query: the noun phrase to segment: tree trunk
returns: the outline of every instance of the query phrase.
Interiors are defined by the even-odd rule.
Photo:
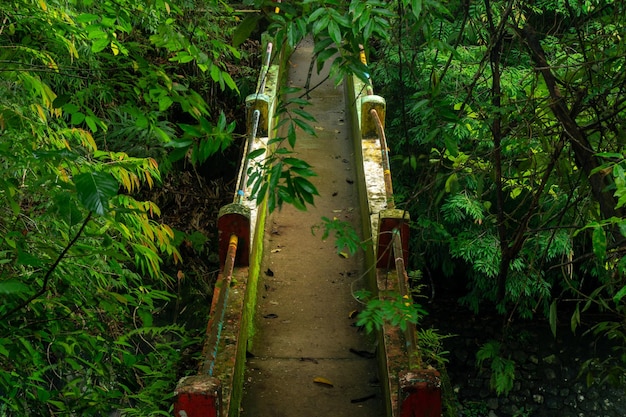
[[[600,165],[595,155],[596,151],[591,145],[584,132],[577,123],[569,109],[557,86],[556,79],[545,56],[545,52],[538,39],[535,30],[527,23],[524,28],[517,31],[528,46],[532,59],[543,78],[550,94],[550,107],[554,115],[564,129],[565,135],[574,153],[576,165],[588,178],[592,194],[599,204],[601,214],[604,219],[622,215],[615,209],[616,201],[610,191],[606,191],[606,187],[611,184],[610,177],[594,171]]]

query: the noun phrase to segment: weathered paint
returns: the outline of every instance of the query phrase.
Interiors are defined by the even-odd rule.
[[[174,417],[223,417],[221,406],[221,385],[218,379],[205,375],[189,376],[180,380],[175,392],[176,400],[174,407]]]
[[[418,370],[401,372],[399,376],[400,404],[400,417],[440,417],[442,412],[441,380],[439,372],[433,369]]]
[[[383,97],[375,95],[365,95],[360,98],[361,114],[361,139],[372,139],[379,138],[378,128],[377,125],[380,121],[383,129],[385,125],[386,103]],[[371,115],[371,110],[376,110],[379,119],[378,121]]]
[[[401,280],[406,280],[406,271],[402,268],[402,276],[394,269],[396,261],[392,247],[392,234],[395,229],[400,233],[402,256],[398,255],[403,267],[407,262],[408,255],[409,221],[408,213],[401,210],[393,210],[393,197],[386,192],[392,188],[385,183],[386,168],[383,159],[383,153],[387,152],[386,143],[380,139],[370,110],[375,110],[384,126],[385,103],[372,93],[371,84],[367,85],[354,76],[347,80],[348,103],[355,103],[350,110],[353,120],[352,124],[357,162],[357,170],[361,183],[358,190],[362,193],[362,210],[369,209],[370,223],[364,225],[364,232],[367,236],[369,231],[376,240],[375,251],[369,249],[366,253],[366,261],[368,265],[377,264],[377,268],[374,272],[375,284],[379,298],[384,299],[388,292],[400,292]],[[407,371],[415,361],[412,350],[414,344],[399,328],[384,324],[379,336],[381,343],[378,355],[381,380],[386,398],[386,415],[390,417],[441,417],[441,396],[440,387],[424,383],[422,372],[431,377],[431,370]]]
[[[409,227],[410,217],[408,211],[397,209],[387,209],[379,212],[379,228],[377,238],[377,268],[384,268],[389,269],[394,268],[393,253],[392,246],[393,230],[399,230],[401,238],[404,263],[408,264],[408,257]]]
[[[234,235],[239,239],[238,249],[235,259],[235,265],[242,266],[247,266],[249,262],[250,228],[250,209],[244,205],[236,203],[232,203],[224,206],[220,209],[217,222],[219,238],[219,251],[220,265],[223,267],[226,261],[230,238]]]
[[[228,285],[231,293],[226,311],[219,327],[221,334],[214,371],[217,377],[210,380],[217,383],[218,391],[203,389],[188,389],[190,380],[182,379],[176,392],[175,417],[238,417],[243,386],[243,378],[247,343],[253,332],[253,317],[256,305],[256,292],[262,257],[267,202],[263,201],[258,207],[248,194],[238,201],[250,209],[248,225],[249,260],[250,268],[237,268],[234,272],[233,283]],[[362,215],[365,235],[380,236],[379,225],[382,231],[399,228],[403,242],[408,242],[404,229],[408,236],[408,219],[404,215],[384,215],[385,210],[390,208],[384,180],[384,168],[382,162],[381,142],[378,138],[364,139],[361,134],[362,114],[374,108],[384,121],[384,102],[372,97],[371,84],[366,85],[353,76],[347,83],[349,110],[352,116],[361,210],[369,212],[369,219]],[[440,389],[436,389],[422,381],[404,377],[408,364],[405,336],[398,328],[385,325],[380,335],[379,361],[386,399],[386,415],[396,417],[439,417],[441,413],[441,402]],[[252,138],[251,150],[266,148],[273,129],[277,99],[277,87],[282,80],[281,65],[271,65],[267,72],[266,88],[267,98],[262,105],[266,108],[267,137]],[[374,289],[378,286],[383,297],[386,291],[394,289],[398,278],[396,272],[382,269],[373,270],[368,277]],[[225,234],[235,231],[234,235],[240,235],[240,218],[226,219]],[[376,255],[371,246],[366,252],[367,265],[375,264]],[[290,52],[282,51],[278,59],[285,67]],[[402,259],[408,254],[408,247],[402,244]],[[197,375],[199,383],[209,375]],[[379,239],[378,245],[383,247],[388,244]],[[364,92],[375,99],[368,102]],[[361,105],[363,98],[366,103],[363,110]]]
[[[253,120],[252,116],[255,110],[261,112],[255,137],[264,137],[268,136],[270,121],[270,105],[272,98],[266,94],[252,94],[246,97],[247,118],[248,122]],[[251,125],[249,122],[247,129],[248,134],[252,134],[253,130]]]

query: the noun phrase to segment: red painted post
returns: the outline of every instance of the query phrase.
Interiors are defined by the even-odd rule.
[[[236,257],[235,264],[239,266],[249,266],[250,220],[250,212],[249,208],[241,204],[235,203],[224,205],[220,210],[218,219],[219,241],[219,249],[220,265],[224,265],[226,259],[231,236],[234,235],[239,238],[239,243]]]
[[[393,235],[393,230],[396,229],[400,231],[404,263],[408,265],[409,224],[410,218],[409,213],[403,210],[397,209],[386,209],[379,212],[379,225],[377,251],[377,260],[376,264],[377,268],[383,268],[390,269],[395,268],[393,248],[392,249]]]
[[[439,372],[433,369],[426,369],[424,370],[404,371],[400,373],[399,378],[400,389],[399,390],[399,401],[400,417],[441,417],[442,411],[441,382]]]
[[[197,375],[181,379],[175,391],[176,398],[174,406],[174,417],[223,417],[221,391],[221,385],[219,379],[205,375]]]

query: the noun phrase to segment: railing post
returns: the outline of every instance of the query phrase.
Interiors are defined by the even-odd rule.
[[[400,417],[441,417],[442,411],[441,381],[439,372],[434,369],[423,369],[419,370],[402,371],[399,375],[399,403]]]
[[[268,116],[270,107],[270,98],[268,95],[260,93],[257,93],[246,96],[246,101],[248,128],[248,133],[253,133],[252,121],[256,118],[253,117],[254,111],[258,110],[260,114],[257,131],[254,137],[263,137],[268,136],[269,124],[269,120]]]
[[[381,127],[384,131],[386,110],[386,102],[383,97],[376,95],[368,95],[361,98],[361,135],[362,139],[374,139],[379,138],[379,131],[377,125],[378,123],[372,115],[370,110],[376,110],[377,113],[380,120]]]
[[[379,224],[377,240],[377,262],[376,264],[377,268],[390,268],[394,266],[392,245],[394,229],[399,230],[401,236],[403,257],[405,265],[408,264],[408,252],[410,214],[407,211],[398,209],[387,209],[379,211]]]
[[[221,383],[217,378],[206,375],[196,375],[187,377],[180,380],[175,391],[176,400],[174,406],[174,417],[223,417],[222,402]]]
[[[226,205],[221,208],[218,215],[219,251],[220,265],[224,265],[229,245],[230,237],[235,234],[239,239],[238,249],[235,264],[239,266],[249,266],[250,222],[250,209],[242,204],[236,203],[232,203]]]

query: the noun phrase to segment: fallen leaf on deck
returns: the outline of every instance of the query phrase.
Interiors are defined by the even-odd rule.
[[[313,380],[313,382],[321,385],[329,387],[333,387],[333,383],[327,379],[322,377],[315,377]]]

